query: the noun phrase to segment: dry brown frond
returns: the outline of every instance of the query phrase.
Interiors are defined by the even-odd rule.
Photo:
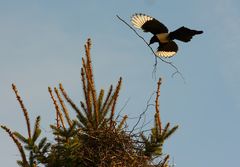
[[[12,84],[12,88],[20,105],[22,110],[23,111],[26,123],[28,132],[29,141],[30,143],[31,135],[31,128],[30,121],[29,117],[28,112],[19,94],[17,88],[15,84]]]

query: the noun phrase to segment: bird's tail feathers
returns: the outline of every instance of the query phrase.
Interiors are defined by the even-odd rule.
[[[184,42],[189,42],[192,38],[194,35],[198,35],[203,33],[203,31],[193,30],[190,29],[183,26],[183,27],[180,28],[174,31],[169,34],[169,38],[172,40],[176,39]]]

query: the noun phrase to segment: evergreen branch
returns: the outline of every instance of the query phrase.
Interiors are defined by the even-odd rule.
[[[43,148],[46,143],[47,139],[45,136],[44,138],[42,138],[38,144],[38,148],[41,149]]]
[[[66,106],[65,105],[65,104],[57,88],[55,86],[54,90],[57,96],[62,107],[62,110],[64,114],[69,126],[71,127],[72,126],[72,122],[69,115],[69,112]]]
[[[115,96],[114,98],[115,91],[112,96],[109,98],[108,102],[104,108],[102,110],[102,119],[104,119],[109,112],[110,111],[110,107],[112,106],[114,102],[114,100]],[[111,120],[111,114],[113,113],[110,113],[110,116],[108,120]]]
[[[113,87],[111,84],[107,95],[101,110],[102,112],[102,117],[106,117],[105,116],[104,112],[109,100],[112,93]]]
[[[161,130],[159,128],[159,123],[158,122],[159,116],[160,115],[156,114],[154,116],[154,125],[155,123],[153,130],[154,130],[154,134],[152,130],[152,133],[156,139],[160,134],[161,136]]]
[[[89,116],[87,109],[84,103],[85,102],[80,101],[80,104],[82,109],[87,117]],[[90,119],[89,117],[88,119]]]
[[[34,160],[33,155],[33,151],[30,151],[29,156],[29,163],[31,167],[35,167],[33,166]]]
[[[110,120],[110,127],[112,127],[113,123],[113,118],[115,113],[115,109],[116,103],[118,96],[121,86],[122,81],[122,77],[121,76],[118,82],[118,84],[115,91],[113,99],[113,103],[111,111]]]
[[[78,117],[80,118],[80,122],[87,128],[90,128],[89,124],[90,125],[91,125],[92,128],[93,122],[92,115],[88,113],[90,112],[87,111],[87,108],[86,108],[84,103],[81,101],[80,100],[81,107],[85,114],[87,118],[83,118],[85,119]]]
[[[41,132],[40,125],[40,117],[38,116],[35,121],[34,130],[28,139],[17,132],[12,133],[6,126],[0,126],[6,131],[16,144],[23,159],[16,162],[22,167],[53,166],[76,166],[80,165],[87,166],[148,166],[168,167],[169,156],[164,156],[162,152],[164,141],[175,132],[178,126],[174,126],[171,130],[169,122],[162,130],[161,124],[159,100],[160,96],[160,89],[161,79],[159,79],[156,92],[154,92],[148,101],[146,109],[141,113],[139,117],[132,119],[138,119],[131,132],[126,130],[128,116],[120,116],[121,109],[116,117],[116,107],[122,83],[122,78],[119,79],[115,87],[111,85],[105,97],[105,93],[102,88],[98,95],[94,82],[91,59],[90,54],[91,42],[89,38],[85,46],[86,58],[82,58],[83,68],[81,68],[82,86],[84,92],[85,100],[81,101],[79,108],[68,96],[60,83],[58,88],[54,87],[54,92],[49,86],[48,90],[56,110],[57,125],[51,124],[51,132],[54,136],[54,140],[51,143],[47,142],[47,138],[40,139],[39,143],[35,143],[39,138]],[[145,120],[142,120],[142,116],[145,116],[149,106],[154,106],[155,114],[155,125],[150,132],[147,130],[143,130],[146,125]],[[70,119],[66,104],[68,102],[77,114],[76,119]],[[150,104],[152,96],[156,94],[155,104]],[[69,127],[66,128],[64,121],[68,121]],[[27,159],[25,155],[25,152],[30,153]],[[138,133],[134,133],[136,128],[140,129]],[[25,116],[29,121],[28,112]],[[154,158],[160,158],[157,163]],[[22,144],[27,143],[23,149]],[[138,126],[139,122],[144,124]]]
[[[81,76],[82,86],[84,94],[85,99],[86,99],[87,93],[86,87],[86,83],[84,71],[83,66],[81,69]],[[82,60],[82,64],[84,62],[85,65],[84,59],[83,57]]]
[[[169,131],[170,123],[168,122],[163,130],[161,135],[163,136],[163,140],[164,139],[168,131]]]
[[[40,124],[40,116],[38,116],[35,121],[35,124],[33,134],[32,141],[33,143],[32,144],[35,142],[41,133]]]
[[[90,106],[88,98],[87,90],[86,85],[86,81],[84,71],[84,69],[87,70],[84,68],[81,68],[81,77],[83,89],[85,100],[85,102],[87,106],[87,110],[85,110],[89,112],[87,113],[85,112],[88,117],[91,118],[92,116],[91,112],[90,111]],[[83,67],[85,66],[85,62],[83,58],[82,57],[82,61]]]
[[[95,122],[96,120],[96,125],[100,124],[99,123],[99,116],[98,103],[96,95],[96,92],[95,87],[92,82],[88,82],[91,84],[90,86],[93,99],[94,114]]]
[[[113,104],[116,97],[114,96],[116,96],[117,88],[119,86],[117,86],[112,96],[110,97],[112,98],[109,98],[108,102],[102,111],[102,118],[103,120],[108,113],[109,113],[110,109],[110,108]],[[108,120],[112,120],[113,118],[114,111],[111,111],[110,116]]]
[[[81,107],[87,117],[87,119],[85,117],[84,120],[81,121],[82,122],[83,121],[83,123],[86,123],[87,120],[90,121],[92,125],[92,115],[88,113],[87,108],[86,108],[84,103],[81,101],[80,100]],[[87,127],[87,123],[85,126]]]
[[[93,74],[92,69],[93,71],[92,67],[90,51],[91,45],[91,41],[89,38],[87,41],[87,45],[86,43],[85,47],[87,62],[87,69],[88,73],[86,73],[87,77],[87,78],[89,82],[88,82],[90,85],[93,101],[94,111],[96,122],[97,126],[99,121],[99,119],[98,121],[99,117],[97,99],[97,95],[94,82]]]
[[[30,121],[29,117],[28,112],[19,94],[17,88],[15,84],[12,84],[12,88],[20,105],[22,110],[23,111],[26,123],[28,132],[28,137],[30,141],[31,138],[31,130]]]
[[[91,84],[88,82],[90,82],[90,78],[89,75],[90,75],[88,71],[87,66],[85,62],[84,58],[82,58],[82,62],[83,68],[84,69],[83,73],[83,75],[85,71],[85,73],[84,77],[85,75],[87,80],[86,91],[86,96],[85,101],[87,105],[87,111],[88,111],[90,116],[92,117],[93,113],[92,115],[92,102],[91,95],[92,97],[91,90]]]
[[[101,111],[102,103],[104,95],[104,91],[105,90],[101,89],[98,97],[98,111]]]
[[[50,127],[53,131],[54,136],[55,135],[58,135],[63,134],[62,129],[54,125],[50,125]]]
[[[42,151],[44,153],[46,153],[49,149],[51,145],[51,143],[46,143],[43,148]]]
[[[171,130],[168,131],[164,137],[164,140],[168,138],[178,129],[178,125],[174,126]]]
[[[157,84],[156,98],[155,102],[155,106],[156,112],[157,120],[156,120],[159,127],[157,128],[159,128],[159,132],[161,135],[162,125],[160,116],[159,103],[160,89],[161,82],[161,78],[159,78],[159,80]]]
[[[167,165],[165,164],[167,164],[170,157],[168,154],[161,163],[161,166],[159,167],[167,167]]]
[[[17,160],[17,164],[21,167],[24,167],[24,165],[22,161],[21,160]]]
[[[61,123],[64,129],[66,130],[65,124],[63,118],[63,117],[58,104],[54,96],[53,95],[52,90],[49,86],[48,89],[49,92],[54,105],[58,116],[59,116]]]
[[[121,130],[122,129],[124,124],[125,124],[128,117],[129,116],[125,115],[118,126],[118,130]]]
[[[23,163],[24,167],[30,167],[27,161],[25,153],[21,144],[11,131],[10,129],[5,126],[1,125],[1,128],[5,130],[9,135],[12,139],[16,145],[21,155],[22,161],[22,165]]]
[[[59,129],[60,127],[60,119],[59,114],[56,110],[56,124]]]
[[[16,132],[13,132],[13,135],[19,140],[23,143],[27,144],[25,145],[29,144],[29,140],[30,139],[26,138],[18,132],[14,131]]]
[[[85,118],[78,107],[76,105],[67,94],[63,87],[61,83],[60,82],[59,87],[60,89],[62,94],[63,94],[64,97],[71,106],[77,113],[81,118],[85,119]]]
[[[140,132],[140,136],[143,141],[143,143],[148,143],[148,139],[147,138],[144,134]]]

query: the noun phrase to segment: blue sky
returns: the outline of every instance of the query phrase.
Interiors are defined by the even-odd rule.
[[[111,83],[116,84],[119,77],[123,76],[123,84],[118,105],[118,112],[129,98],[129,100],[122,113],[133,117],[137,116],[145,109],[147,101],[152,93],[156,88],[156,81],[152,77],[154,58],[148,47],[125,25],[116,18],[116,13],[127,21],[130,21],[130,16],[137,12],[145,13],[154,17],[163,22],[171,30],[184,26],[205,31],[203,35],[195,37],[190,43],[177,42],[180,49],[177,55],[171,59],[185,77],[186,83],[177,75],[172,79],[171,75],[174,71],[170,66],[159,61],[157,73],[157,77],[163,77],[161,91],[160,104],[162,117],[164,124],[168,121],[173,124],[177,124],[181,127],[166,143],[165,152],[170,153],[178,167],[189,167],[216,166],[220,167],[235,166],[239,163],[240,135],[239,131],[240,105],[240,58],[238,54],[240,50],[239,46],[240,40],[239,30],[240,26],[240,1],[233,0],[192,1],[188,0],[174,1],[150,0],[132,1],[128,0],[114,1],[65,1],[61,0],[23,1],[0,1],[0,104],[1,108],[0,115],[0,123],[8,125],[11,129],[26,133],[23,115],[11,89],[11,83],[16,83],[22,97],[32,119],[40,114],[42,118],[41,126],[44,130],[43,134],[50,136],[49,125],[54,119],[54,108],[47,91],[48,86],[56,86],[61,81],[65,88],[76,102],[82,99],[80,75],[81,58],[84,53],[84,43],[89,36],[93,41],[92,55],[95,77],[98,88],[107,88]],[[10,167],[16,167],[16,161],[20,156],[15,146],[3,130],[0,134],[0,160],[3,166]],[[151,107],[146,114],[146,121],[152,121],[154,111]],[[148,40],[152,35],[137,31]],[[130,127],[137,120],[129,120]]]

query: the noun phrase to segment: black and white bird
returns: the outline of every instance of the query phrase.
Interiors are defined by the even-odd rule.
[[[139,13],[132,15],[131,21],[134,27],[140,29],[141,29],[145,32],[150,32],[154,35],[153,36],[150,40],[149,45],[154,44],[152,43],[158,42],[159,46],[156,52],[156,55],[162,57],[170,57],[174,56],[177,52],[178,51],[178,47],[176,43],[173,40],[177,39],[183,42],[189,42],[195,34],[196,35],[204,33],[202,32],[204,31],[192,30],[183,26],[176,30],[169,33],[167,27],[163,24],[154,18],[144,14]]]

